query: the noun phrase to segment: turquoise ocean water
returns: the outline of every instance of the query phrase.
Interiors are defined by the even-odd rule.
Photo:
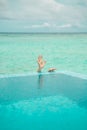
[[[42,95],[45,89],[48,94],[48,96],[38,96],[38,98],[33,97],[27,100],[23,99],[20,98],[21,95],[21,97],[25,95],[26,98],[29,95],[26,95],[27,91],[27,87],[31,87],[33,86],[31,85],[26,85],[28,81],[29,84],[29,81],[27,76],[24,82],[22,79],[22,84],[17,85],[21,87],[24,83],[25,87],[23,88],[22,88],[24,93],[21,93],[19,88],[17,88],[17,91],[12,91],[16,89],[16,85],[17,79],[13,77],[12,79],[8,78],[10,83],[7,82],[7,78],[2,77],[4,78],[0,78],[0,130],[19,130],[17,129],[24,130],[87,130],[87,93],[87,79],[83,79],[82,83],[81,81],[81,86],[79,85],[80,77],[78,81],[75,80],[76,88],[77,86],[77,91],[78,92],[72,90],[74,89],[67,89],[67,86],[65,85],[66,89],[64,91],[69,94],[69,90],[72,92],[70,95],[72,99],[62,93],[59,92],[59,90],[63,90],[63,87],[62,89],[57,86],[56,85],[56,81],[53,86],[52,84],[46,84],[45,88],[43,86],[40,88],[36,88],[35,84],[35,89],[37,93],[37,95]],[[44,58],[47,62],[43,72],[47,72],[48,68],[53,67],[57,68],[57,71],[61,71],[74,72],[87,75],[87,34],[0,34],[0,73],[1,75],[12,74],[25,74],[29,73],[36,72],[37,68],[37,58],[39,54],[42,54]],[[47,87],[52,88],[52,85],[55,89],[55,85],[57,88],[58,89],[54,92],[58,91],[58,94],[53,95],[49,95]],[[15,100],[11,102],[7,101],[12,99],[9,97],[14,96],[15,99],[18,94],[19,93],[20,93],[19,100]],[[40,78],[40,84],[44,84],[44,78]],[[63,82],[60,80],[58,81],[60,85],[64,82],[66,82],[63,77]],[[75,96],[77,92],[77,94],[77,100],[74,100],[74,96],[73,96],[75,93]],[[68,88],[69,88],[69,84],[67,80]],[[48,83],[48,81],[46,77],[46,82]],[[37,82],[38,78],[34,80]],[[8,95],[12,93],[12,95],[10,96],[11,95]],[[71,80],[73,82],[72,77]],[[32,88],[31,88],[31,92],[32,92]],[[2,100],[3,98],[5,102]],[[54,78],[52,79],[55,79],[55,75]],[[8,93],[8,94],[7,96],[6,93]],[[81,97],[78,96],[81,95]],[[13,81],[14,78],[14,83]],[[50,78],[49,81],[50,83]],[[18,82],[19,84],[19,79]],[[84,85],[83,83],[84,80]],[[9,89],[6,88],[11,88]],[[85,92],[83,93],[80,92]]]
[[[53,67],[57,68],[58,71],[62,70],[67,71],[77,72],[78,73],[87,74],[87,34],[0,34],[0,74],[18,74],[23,73],[36,72],[37,68],[37,56],[41,54],[47,62],[47,63],[43,71],[45,72],[49,69],[47,68]]]

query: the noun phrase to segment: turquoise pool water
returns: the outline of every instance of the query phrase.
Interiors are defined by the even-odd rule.
[[[87,77],[80,76],[62,73],[55,73],[36,74],[26,75],[21,75],[23,76],[17,75],[2,77],[0,79],[0,130],[15,130],[19,129],[24,130],[72,130],[86,130],[87,128]]]

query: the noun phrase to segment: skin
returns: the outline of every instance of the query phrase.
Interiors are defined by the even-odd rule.
[[[46,63],[46,62],[41,55],[39,56],[38,57],[38,61],[37,59],[38,67],[37,72],[41,72],[41,71],[44,67]],[[55,68],[50,68],[49,67],[48,72],[52,72],[56,70]]]
[[[46,63],[46,60],[45,62],[43,58],[40,54],[40,56],[38,56],[38,60],[37,61],[38,65],[38,69],[37,72],[41,72],[41,71],[44,67]]]
[[[48,72],[52,72],[56,70],[56,68],[52,68],[48,69]]]

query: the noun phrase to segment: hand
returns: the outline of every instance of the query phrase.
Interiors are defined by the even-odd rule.
[[[37,61],[39,66],[38,71],[41,71],[42,67],[43,69],[46,63],[46,61],[44,61],[42,56],[39,56]]]

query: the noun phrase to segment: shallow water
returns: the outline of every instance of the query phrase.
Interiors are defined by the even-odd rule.
[[[37,58],[39,54],[42,54],[47,62],[47,63],[43,71],[45,72],[49,69],[47,68],[54,67],[58,69],[56,70],[62,70],[76,72],[84,74],[87,74],[87,34],[0,34],[0,74],[12,74],[23,73],[36,72],[37,68]]]

